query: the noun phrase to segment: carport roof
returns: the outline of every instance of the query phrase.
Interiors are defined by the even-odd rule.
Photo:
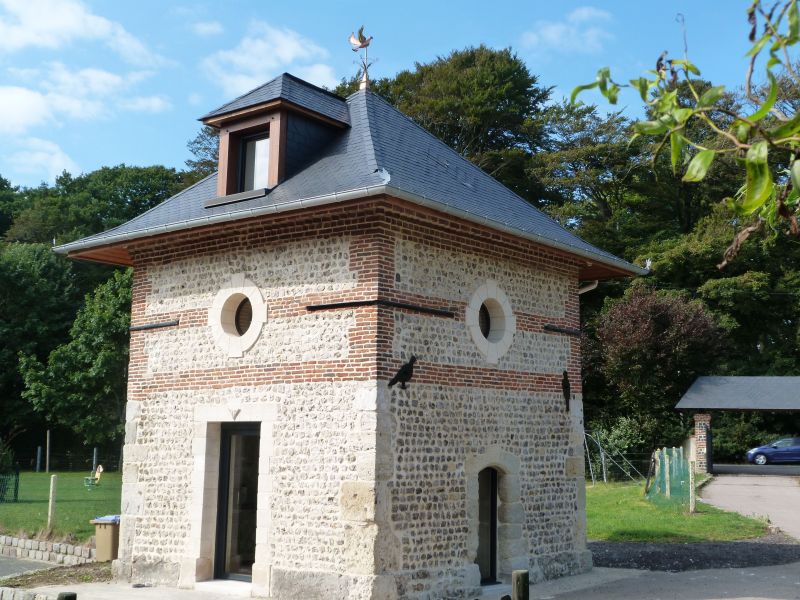
[[[675,409],[731,410],[780,411],[800,411],[800,377],[780,376],[703,376],[698,378],[678,403]]]

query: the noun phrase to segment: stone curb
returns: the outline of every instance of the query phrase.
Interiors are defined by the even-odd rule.
[[[33,592],[18,588],[0,587],[0,600],[57,600],[57,594],[52,595]]]
[[[24,559],[29,559],[49,562],[55,564],[69,566],[95,562],[96,550],[88,546],[61,543],[3,535],[0,535],[0,556]],[[6,600],[1,595],[0,600]]]

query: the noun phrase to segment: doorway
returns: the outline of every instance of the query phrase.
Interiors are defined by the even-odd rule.
[[[255,552],[260,431],[260,423],[249,423],[235,424],[223,423],[221,429],[219,488],[214,574],[215,578],[252,581],[252,568],[255,561]]]
[[[491,585],[497,583],[497,548],[498,502],[498,472],[495,468],[487,467],[478,473],[478,548],[476,562],[480,571],[481,585]]]

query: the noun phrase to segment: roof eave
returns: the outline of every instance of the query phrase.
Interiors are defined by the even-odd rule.
[[[447,214],[552,248],[586,259],[590,263],[598,263],[609,267],[621,276],[639,276],[649,274],[648,270],[629,263],[621,259],[614,259],[544,237],[534,233],[526,232],[476,214],[454,208],[429,198],[388,185],[377,185],[364,187],[347,191],[296,200],[280,204],[222,213],[199,219],[186,220],[163,226],[149,228],[108,236],[100,240],[80,240],[53,248],[55,252],[72,256],[87,250],[172,232],[255,217],[381,195],[388,195],[420,205],[435,211]]]

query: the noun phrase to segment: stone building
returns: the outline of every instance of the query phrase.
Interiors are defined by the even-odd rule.
[[[124,455],[119,577],[192,588],[212,579],[245,579],[253,596],[278,598],[427,599],[476,597],[484,584],[507,580],[513,569],[529,569],[534,580],[581,572],[592,566],[585,535],[578,293],[582,282],[628,276],[641,270],[577,238],[446,146],[368,89],[344,99],[285,74],[206,115],[202,122],[220,129],[220,171],[115,229],[58,248],[73,258],[135,267],[127,419]],[[407,386],[387,384],[412,356],[417,359]],[[562,387],[565,370],[573,393],[566,403]]]

